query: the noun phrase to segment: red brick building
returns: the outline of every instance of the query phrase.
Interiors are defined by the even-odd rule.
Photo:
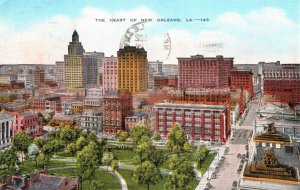
[[[252,98],[254,94],[253,79],[253,75],[252,71],[233,70],[232,70],[230,74],[230,85],[232,89],[243,89],[248,91],[251,95]]]
[[[169,76],[168,79],[168,86],[174,87],[177,88],[178,86],[178,76]]]
[[[39,86],[45,82],[45,74],[44,70],[43,70],[40,68],[36,68],[36,69],[32,71],[32,73],[34,77],[34,82],[36,86]]]
[[[211,104],[215,105],[217,104],[221,105],[225,104],[229,104],[231,100],[230,92],[230,88],[223,88],[211,89],[207,88],[205,89],[189,89],[182,91],[184,90],[172,90],[168,92],[168,99],[179,103],[190,103],[207,104]]]
[[[196,55],[189,58],[178,58],[179,67],[178,86],[180,89],[185,88],[220,88],[229,87],[230,77],[230,72],[233,68],[233,58],[224,58],[223,56],[209,57],[205,57],[201,55]]]
[[[186,134],[188,138],[194,141],[217,143],[225,144],[228,139],[230,135],[230,111],[227,105],[214,105],[192,104],[163,103],[159,103],[154,106],[155,114],[155,131],[161,134],[162,136],[167,137],[172,128],[176,123],[180,125]]]
[[[15,121],[13,129],[13,134],[17,134],[19,132],[25,132],[29,135],[34,138],[35,137],[43,135],[43,127],[42,122],[39,118],[37,113],[28,112],[24,112],[20,113],[18,112],[9,113],[15,117]]]
[[[263,84],[263,90],[264,94],[271,95],[273,95],[276,100],[278,101],[287,102],[293,104],[300,104],[300,74],[299,65],[291,65],[285,64],[287,65],[282,65],[279,67],[271,68],[264,70],[263,75],[264,75]]]
[[[56,112],[60,113],[62,110],[61,100],[59,96],[45,96],[47,97],[42,97],[34,98],[32,103],[31,108],[35,110],[35,111],[42,112]]]
[[[108,91],[107,91],[103,99],[103,112],[104,110],[103,119],[103,133],[110,134],[115,134],[121,131],[125,131],[125,118],[129,116],[132,116],[133,112],[133,107],[132,96],[129,92],[125,91],[112,90]]]
[[[0,83],[0,89],[3,90],[16,90],[23,89],[25,87],[24,82],[12,82],[8,83]]]
[[[300,79],[264,79],[264,94],[271,95],[273,95],[275,99],[279,101],[286,102],[294,104],[300,104]]]

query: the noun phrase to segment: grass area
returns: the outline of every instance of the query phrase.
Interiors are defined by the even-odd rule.
[[[112,150],[113,154],[117,157],[117,159],[122,161],[125,160],[132,160],[134,156],[134,154],[133,150]]]
[[[199,169],[198,167],[197,170],[198,171],[203,175],[207,170],[211,163],[214,159],[217,154],[217,153],[213,151],[214,152],[210,152],[204,162]]]
[[[44,168],[39,166],[39,164],[36,168],[36,162],[33,160],[25,160],[22,165],[20,163],[19,167],[20,167],[23,174],[29,173],[34,171],[35,170],[41,170]],[[48,167],[49,168],[64,166],[75,166],[75,163],[60,161],[54,160],[50,160]],[[0,169],[0,176],[10,175],[15,173],[16,169],[16,167],[12,167],[8,170],[9,171]]]
[[[147,190],[147,185],[141,185],[136,183],[133,179],[133,171],[129,170],[119,170],[119,172],[123,177],[126,180],[127,184],[129,190]],[[168,180],[166,175],[163,175],[163,179],[158,184],[154,185],[150,185],[150,189],[154,190],[159,189],[164,189],[164,185],[166,182]],[[194,180],[193,180],[190,185],[192,186],[192,189],[195,189],[199,182],[200,181]]]
[[[63,151],[61,152],[59,152],[54,155],[58,157],[69,158],[75,158],[69,153],[67,153]],[[75,157],[76,157],[76,156],[75,155]]]
[[[121,189],[120,184],[118,180],[114,175],[109,172],[102,171],[98,171],[97,170],[96,175],[93,179],[94,180],[101,180],[105,185],[105,189],[110,190],[119,190]],[[57,175],[73,177],[77,177],[75,175],[75,169],[73,168],[69,168],[67,169],[61,169],[53,170],[49,171],[50,174]],[[89,179],[84,179],[83,182],[83,190],[87,190],[89,189],[91,184]]]

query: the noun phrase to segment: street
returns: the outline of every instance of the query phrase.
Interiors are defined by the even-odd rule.
[[[231,140],[228,144],[230,151],[224,155],[225,160],[218,172],[216,172],[215,179],[210,179],[210,183],[213,187],[210,189],[223,190],[229,190],[233,188],[233,182],[239,180],[242,174],[238,174],[237,170],[243,165],[242,159],[237,157],[238,154],[246,154],[246,150],[245,147],[248,143],[248,141],[251,137],[253,132],[253,126],[255,117],[259,104],[253,101],[246,116],[242,125],[238,127],[233,136]]]

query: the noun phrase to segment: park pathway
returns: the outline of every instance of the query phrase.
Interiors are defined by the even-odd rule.
[[[105,166],[101,166],[100,165],[99,170],[106,171],[108,171],[117,178],[120,184],[121,188],[121,190],[128,190],[127,184],[126,181],[120,173],[116,171],[113,171],[111,167],[108,167],[108,168]],[[48,171],[62,169],[75,168],[75,166],[62,166],[60,167],[56,167],[47,169],[50,170]]]

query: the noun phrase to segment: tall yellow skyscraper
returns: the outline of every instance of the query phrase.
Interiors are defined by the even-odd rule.
[[[68,88],[79,88],[83,87],[83,54],[85,51],[82,45],[80,41],[79,43],[79,36],[76,30],[73,33],[72,38],[72,42],[69,43],[68,50],[68,55],[64,55],[65,65],[65,87]]]
[[[134,95],[138,93],[147,91],[148,79],[148,69],[147,52],[143,49],[145,48],[138,48],[134,46],[126,46],[122,49],[119,49],[118,53],[117,51],[118,61],[118,88],[121,90],[127,90],[130,92]]]

